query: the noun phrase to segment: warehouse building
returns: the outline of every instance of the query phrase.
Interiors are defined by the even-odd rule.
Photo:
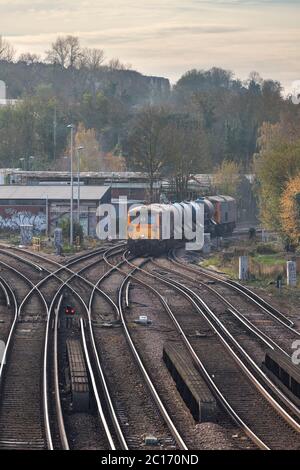
[[[34,186],[8,185],[0,185],[0,230],[14,231],[19,232],[21,225],[32,225],[35,233],[41,233],[43,232],[51,234],[56,226],[62,219],[70,217],[70,206],[71,188],[67,185],[38,185]],[[83,228],[84,234],[92,237],[96,237],[96,212],[99,205],[111,202],[111,191],[110,187],[98,186],[80,186],[80,222]],[[74,202],[74,220],[76,216],[77,204],[77,186],[74,186],[73,192]]]
[[[148,174],[140,172],[94,172],[80,172],[80,182],[82,187],[87,186],[103,186],[111,188],[111,193],[112,203],[117,204],[120,196],[126,196],[129,204],[139,204],[148,200],[150,187]],[[70,172],[66,171],[26,171],[15,169],[2,169],[0,172],[0,184],[17,185],[65,185],[70,183]],[[161,186],[160,180],[156,180],[153,187],[155,200],[159,201]],[[78,175],[74,175],[75,180]]]

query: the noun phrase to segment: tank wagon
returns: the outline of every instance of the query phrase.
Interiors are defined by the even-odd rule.
[[[228,235],[232,233],[236,225],[236,203],[235,199],[229,196],[212,196],[205,198],[200,198],[195,201],[177,203],[173,204],[154,204],[137,206],[129,210],[128,215],[127,227],[128,245],[131,252],[138,254],[147,252],[155,255],[166,251],[172,248],[176,245],[176,241],[175,233],[181,233],[180,239],[184,240],[183,220],[182,218],[179,226],[176,217],[176,212],[183,211],[185,207],[191,208],[192,218],[192,229],[195,230],[196,218],[196,210],[202,205],[204,212],[204,229],[205,233],[210,233],[212,237]],[[162,220],[165,215],[169,216],[170,226],[170,238],[163,237]]]
[[[211,422],[215,421],[216,411],[216,402],[209,389],[206,384],[186,353],[178,348],[178,344],[170,343],[166,343],[163,348],[163,359],[172,377],[176,384],[178,390],[194,418],[198,422]]]

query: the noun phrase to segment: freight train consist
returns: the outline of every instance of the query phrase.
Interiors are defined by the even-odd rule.
[[[202,208],[204,212],[204,232],[209,233],[214,237],[227,235],[231,235],[236,225],[236,219],[237,215],[235,199],[229,196],[218,195],[202,198],[200,198],[195,201],[170,204],[154,204],[135,207],[128,212],[128,222],[127,226],[128,246],[132,253],[144,253],[157,254],[168,250],[175,246],[176,239],[185,240],[183,222],[182,218],[179,227],[175,214],[179,212],[183,213],[186,208],[190,209],[192,216],[192,230],[195,231],[197,209]],[[170,223],[170,236],[166,238],[163,234],[163,227],[162,220],[166,215]],[[178,237],[180,230],[182,236]]]

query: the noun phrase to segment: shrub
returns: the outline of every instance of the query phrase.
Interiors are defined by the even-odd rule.
[[[275,254],[279,251],[278,250],[273,244],[269,243],[262,243],[257,246],[256,251],[259,254]]]

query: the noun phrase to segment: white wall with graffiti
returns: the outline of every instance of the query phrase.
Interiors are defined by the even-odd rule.
[[[10,207],[0,207],[0,230],[7,231],[20,232],[20,225],[32,225],[35,233],[39,233],[46,230],[46,214],[39,208],[22,208],[22,209]]]

